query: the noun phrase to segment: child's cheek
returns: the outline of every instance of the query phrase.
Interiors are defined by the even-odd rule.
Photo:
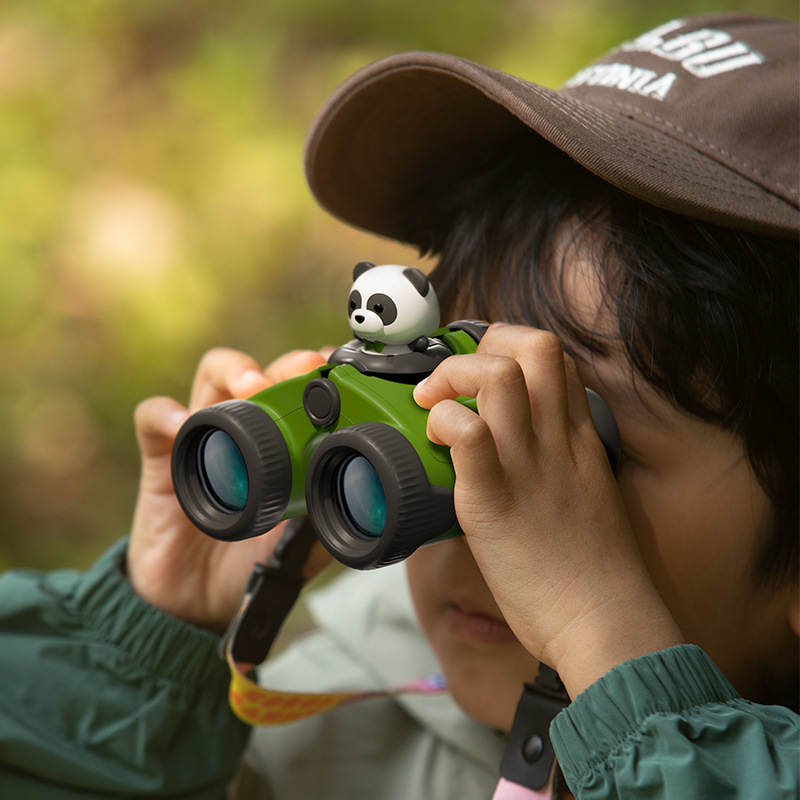
[[[510,728],[524,682],[534,680],[539,665],[513,636],[470,635],[470,626],[453,625],[454,608],[470,606],[468,616],[486,616],[487,620],[497,620],[499,611],[463,538],[459,538],[421,548],[406,563],[410,590],[420,626],[438,661],[455,702],[472,718],[492,728],[505,731]]]

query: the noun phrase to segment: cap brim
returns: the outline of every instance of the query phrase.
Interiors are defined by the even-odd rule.
[[[799,209],[690,146],[626,116],[610,113],[580,100],[463,59],[439,53],[414,52],[387,57],[354,74],[326,101],[310,131],[306,146],[306,169],[309,185],[320,203],[335,215],[356,226],[398,240],[416,244],[413,230],[406,229],[407,209],[417,199],[464,176],[519,136],[530,135],[532,147],[553,145],[592,172],[626,192],[661,207],[717,224],[783,237],[797,237]]]

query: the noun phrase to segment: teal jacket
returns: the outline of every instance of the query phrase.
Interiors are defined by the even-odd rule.
[[[216,657],[217,637],[165,616],[135,595],[121,572],[126,543],[119,542],[86,573],[7,571],[0,579],[0,798],[53,800],[130,797],[222,799],[236,774],[236,800],[257,798],[330,800],[368,796],[377,800],[491,798],[503,738],[463,715],[448,696],[370,700],[284,727],[260,729],[253,736],[227,709],[227,666]],[[684,800],[696,798],[797,798],[800,784],[800,719],[786,708],[757,706],[740,698],[708,658],[697,647],[684,646],[622,664],[583,693],[553,724],[552,733],[560,764],[576,796],[582,800],[605,798]],[[371,688],[426,673],[434,659],[416,626],[401,566],[350,575],[326,588],[311,602],[321,629],[267,664],[260,679],[271,686],[302,689]]]

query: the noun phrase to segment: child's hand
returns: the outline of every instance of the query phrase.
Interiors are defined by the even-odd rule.
[[[313,351],[294,351],[278,359],[264,371],[250,356],[232,350],[218,349],[209,352],[200,363],[194,381],[188,410],[172,399],[162,397],[152,398],[141,403],[135,414],[137,437],[142,457],[142,472],[127,561],[128,576],[134,588],[142,597],[171,615],[200,626],[219,631],[224,630],[237,608],[253,563],[266,561],[282,532],[283,523],[266,535],[235,543],[220,542],[201,533],[189,522],[179,505],[173,489],[170,466],[172,446],[179,428],[192,411],[233,398],[244,399],[272,384],[306,372],[324,363],[327,355]],[[316,574],[331,560],[321,546],[316,546],[306,567],[307,579]]]
[[[429,409],[428,435],[433,441],[449,445],[456,473],[455,501],[457,516],[475,558],[510,627],[532,655],[558,670],[572,697],[619,662],[681,642],[681,634],[654,587],[643,562],[602,445],[594,429],[584,386],[574,365],[552,334],[529,328],[502,325],[490,327],[474,355],[455,356],[444,361],[415,392],[415,400]],[[476,396],[480,417],[454,400],[458,395]]]

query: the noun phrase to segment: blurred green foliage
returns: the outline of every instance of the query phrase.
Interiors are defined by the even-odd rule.
[[[796,1],[700,2],[549,0],[270,0],[266,2],[199,0],[5,0],[0,7],[0,425],[0,566],[87,565],[107,544],[127,531],[136,492],[138,461],[131,420],[136,402],[155,393],[185,399],[196,362],[207,348],[220,344],[245,349],[264,362],[289,349],[340,343],[347,335],[343,311],[351,265],[361,259],[419,261],[399,246],[347,228],[318,209],[305,186],[302,168],[302,140],[318,106],[342,78],[373,59],[404,49],[444,50],[555,86],[611,46],[677,15],[737,9],[797,18]]]

